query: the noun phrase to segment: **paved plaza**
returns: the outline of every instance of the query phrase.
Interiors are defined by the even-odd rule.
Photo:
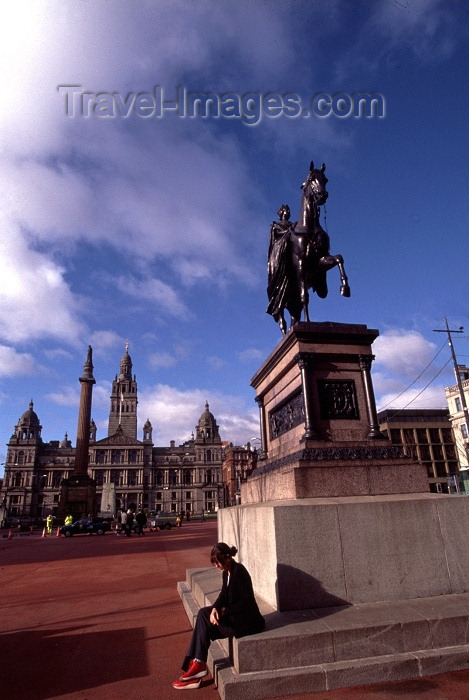
[[[0,698],[11,700],[164,700],[178,697],[171,684],[178,674],[191,632],[176,586],[178,581],[184,580],[186,569],[208,565],[208,554],[217,537],[216,522],[190,522],[178,530],[149,532],[143,537],[119,538],[110,532],[103,536],[43,537],[39,534],[0,538],[1,621],[0,648]],[[318,700],[411,700],[469,700],[469,670],[429,678],[292,697],[289,700],[311,699]],[[186,691],[199,700],[219,697],[210,675],[197,691]]]

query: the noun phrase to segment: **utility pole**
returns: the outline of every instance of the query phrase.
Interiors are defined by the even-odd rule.
[[[454,372],[459,393],[460,400],[467,432],[466,434],[469,435],[469,416],[467,404],[460,374],[452,340],[452,333],[463,333],[465,329],[461,326],[458,330],[450,330],[446,316],[445,321],[446,329],[434,329],[434,332],[439,332],[446,333],[448,338],[448,342],[451,352],[453,362]],[[466,443],[466,454],[467,452],[467,445]]]

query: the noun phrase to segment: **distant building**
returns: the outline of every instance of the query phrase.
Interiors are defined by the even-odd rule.
[[[97,440],[96,424],[91,421],[88,475],[96,480],[96,511],[100,510],[103,484],[115,484],[116,509],[142,508],[148,512],[163,510],[197,513],[203,508],[207,512],[214,512],[222,503],[223,486],[222,481],[223,446],[216,421],[207,403],[190,439],[178,446],[172,440],[169,446],[154,446],[152,425],[148,419],[143,426],[143,440],[137,439],[137,414],[138,394],[136,377],[132,375],[132,363],[127,346],[121,361],[119,375],[115,376],[112,386],[107,438]],[[41,436],[42,427],[31,400],[28,410],[20,417],[8,444],[3,487],[0,498],[6,517],[39,522],[49,514],[56,515],[62,479],[70,477],[74,467],[75,451],[66,433],[64,440],[44,443]]]
[[[381,431],[387,435],[393,444],[401,446],[405,454],[420,462],[426,467],[431,491],[435,492],[454,493],[459,487],[454,480],[454,475],[458,476],[459,465],[457,459],[456,449],[447,409],[391,409],[378,412],[378,420]]]
[[[452,426],[462,478],[464,483],[466,493],[469,493],[469,441],[467,415],[465,413],[458,384],[445,388],[445,393],[448,404],[449,412],[449,419]],[[457,367],[462,388],[465,399],[466,407],[469,406],[469,369],[464,365],[458,365]]]
[[[241,503],[241,483],[251,474],[257,463],[257,452],[251,448],[249,443],[245,446],[234,446],[231,442],[225,449],[223,465],[222,466],[223,473],[222,477],[224,488],[224,505],[227,506],[237,505]]]

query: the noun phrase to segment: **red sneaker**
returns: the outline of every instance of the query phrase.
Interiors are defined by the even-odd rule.
[[[177,680],[173,682],[173,688],[178,690],[191,689],[199,689],[201,682],[201,678],[197,678],[185,681]]]
[[[192,660],[190,664],[189,669],[179,677],[179,681],[188,681],[194,679],[199,679],[207,675],[208,673],[207,665],[205,663],[194,660]]]

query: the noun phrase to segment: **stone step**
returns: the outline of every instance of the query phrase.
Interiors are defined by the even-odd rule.
[[[210,665],[220,697],[224,700],[244,700],[248,697],[257,700],[310,693],[421,677],[462,669],[469,668],[469,645],[464,645],[434,650],[356,659],[296,668],[281,668],[277,670],[246,673],[237,673],[233,667],[228,666],[226,657],[220,660],[220,652],[213,649],[210,659]]]
[[[259,604],[266,621],[266,631],[261,634],[230,640],[222,640],[211,645],[210,663],[222,698],[241,698],[250,682],[249,696],[255,698],[274,697],[287,694],[311,692],[387,680],[416,677],[458,668],[467,668],[469,663],[469,593],[426,598],[280,613],[259,600]],[[177,584],[187,614],[192,624],[200,607],[214,603],[220,589],[221,579],[219,572],[212,568],[187,570],[187,581]]]

